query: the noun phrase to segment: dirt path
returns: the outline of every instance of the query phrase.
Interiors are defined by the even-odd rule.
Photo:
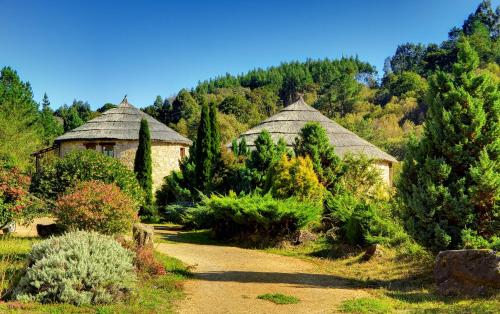
[[[299,259],[234,247],[206,245],[179,242],[170,244],[162,243],[156,245],[159,250],[169,255],[177,258],[190,265],[197,265],[193,271],[195,278],[187,281],[185,285],[186,298],[176,305],[179,313],[282,313],[333,313],[342,300],[368,296],[366,292],[349,288],[347,282],[330,275],[319,273],[317,269],[312,263]],[[297,304],[277,305],[265,300],[257,299],[257,296],[266,293],[280,293],[297,297],[302,301]],[[176,231],[161,231],[169,239],[175,241]]]

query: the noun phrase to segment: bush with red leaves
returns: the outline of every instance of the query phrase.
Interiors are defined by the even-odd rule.
[[[30,177],[21,173],[18,169],[14,168],[10,169],[0,168],[0,227],[12,220],[24,220],[28,222],[40,211],[41,205],[41,201],[29,193]]]
[[[80,182],[66,194],[58,198],[56,204],[55,213],[59,223],[69,230],[93,230],[105,234],[116,234],[130,231],[133,223],[138,219],[133,200],[121,191],[119,187],[114,184],[109,184],[94,180],[95,181]]]

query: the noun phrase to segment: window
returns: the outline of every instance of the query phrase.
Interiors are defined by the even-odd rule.
[[[181,159],[185,157],[186,156],[185,147],[181,147],[180,150],[180,155]]]
[[[114,157],[114,144],[102,144],[102,153],[105,155],[110,157]]]
[[[85,143],[84,145],[86,149],[89,149],[96,150],[96,143]]]

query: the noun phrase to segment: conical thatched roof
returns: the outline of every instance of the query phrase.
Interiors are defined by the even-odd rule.
[[[267,130],[275,142],[281,137],[284,139],[288,146],[292,146],[300,131],[307,122],[317,122],[326,130],[330,140],[331,145],[334,146],[336,154],[342,157],[347,153],[359,154],[361,153],[377,160],[383,160],[393,162],[397,161],[394,157],[386,153],[372,144],[365,140],[326,117],[317,110],[306,104],[302,98],[296,102],[286,107],[275,115],[270,117],[251,129],[241,134],[239,140],[244,136],[250,149],[255,147],[254,142],[262,130]]]
[[[128,103],[126,96],[123,101],[115,108],[107,110],[101,115],[70,131],[56,138],[55,143],[70,140],[98,140],[102,139],[125,140],[138,140],[141,119],[147,119],[151,135],[151,140],[169,143],[182,144],[190,145],[192,141],[181,135],[157,120]]]

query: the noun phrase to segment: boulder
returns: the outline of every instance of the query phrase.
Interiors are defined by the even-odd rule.
[[[434,270],[434,278],[438,288],[438,292],[444,295],[481,295],[492,289],[500,289],[500,257],[495,252],[488,250],[450,250],[440,252],[436,259]]]
[[[139,223],[137,223],[133,225],[133,237],[135,244],[139,247],[143,247],[151,245],[153,245],[153,241],[154,231],[153,227],[144,225]]]

